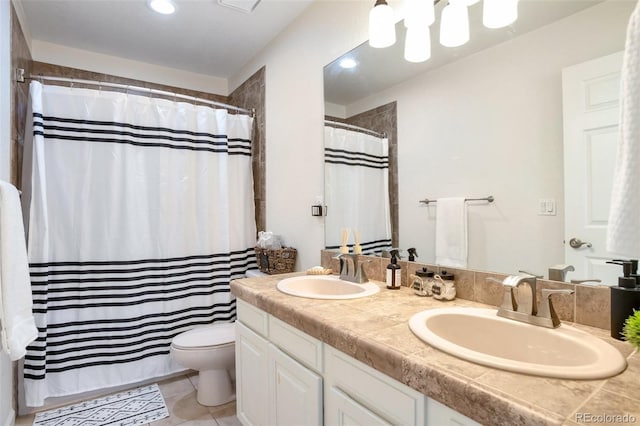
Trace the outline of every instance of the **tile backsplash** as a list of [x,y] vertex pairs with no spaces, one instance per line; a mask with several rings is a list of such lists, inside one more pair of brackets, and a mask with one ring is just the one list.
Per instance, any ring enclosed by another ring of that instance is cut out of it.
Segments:
[[[553,301],[555,310],[562,321],[573,322],[608,330],[610,329],[610,288],[606,286],[592,286],[537,279],[538,300],[541,296],[541,290],[545,288],[574,290],[574,294],[568,295],[555,296]],[[440,273],[444,270],[455,275],[457,297],[463,299],[498,307],[502,302],[504,294],[504,287],[500,283],[508,275],[498,273],[466,269],[453,268],[415,262],[399,261],[402,271],[402,284],[406,286],[410,285],[409,276],[424,267],[431,271]],[[386,269],[389,259],[372,256],[362,256],[370,262],[365,265],[365,271],[370,279],[378,281],[384,281],[386,276]],[[327,250],[321,250],[321,257],[322,267],[331,268],[336,274],[339,268],[339,262],[334,258],[337,253]]]

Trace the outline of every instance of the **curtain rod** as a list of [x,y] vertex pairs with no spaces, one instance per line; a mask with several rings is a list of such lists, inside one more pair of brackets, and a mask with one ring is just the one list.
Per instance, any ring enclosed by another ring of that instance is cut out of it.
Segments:
[[344,127],[346,128],[358,130],[370,133],[371,134],[382,138],[386,138],[387,137],[386,133],[380,133],[372,130],[357,126],[345,123],[328,120],[324,120],[325,124],[327,124]]
[[[482,198],[465,198],[465,202],[468,201],[486,201],[490,203],[492,203],[495,199],[491,194],[490,196]],[[418,202],[425,204],[436,203],[437,201],[438,200],[423,199],[425,200],[421,200]]]
[[31,74],[29,79],[39,81],[37,80],[44,81],[45,80],[70,83],[71,88],[74,83],[86,85],[92,85],[101,87],[116,88],[159,95],[187,100],[193,102],[204,103],[248,114],[252,117],[255,117],[255,109],[246,109],[223,103],[177,93],[150,88],[123,84],[103,82],[70,78],[57,77],[51,76],[35,75]]

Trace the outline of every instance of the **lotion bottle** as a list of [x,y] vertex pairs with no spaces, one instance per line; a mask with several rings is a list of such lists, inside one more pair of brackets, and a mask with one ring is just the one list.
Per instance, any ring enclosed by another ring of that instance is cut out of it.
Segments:
[[386,285],[387,289],[396,290],[400,289],[401,283],[401,267],[397,264],[398,258],[398,250],[391,250],[391,260],[387,267],[386,278]]

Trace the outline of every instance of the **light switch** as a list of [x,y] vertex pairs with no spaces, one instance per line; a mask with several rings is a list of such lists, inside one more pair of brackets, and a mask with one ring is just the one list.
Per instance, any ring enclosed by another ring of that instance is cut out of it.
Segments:
[[556,215],[556,203],[554,199],[539,199],[538,215]]

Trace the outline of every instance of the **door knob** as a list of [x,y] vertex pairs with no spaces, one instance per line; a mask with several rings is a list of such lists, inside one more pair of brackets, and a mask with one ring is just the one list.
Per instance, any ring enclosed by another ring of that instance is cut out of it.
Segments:
[[580,248],[584,245],[585,245],[589,248],[593,247],[592,246],[592,244],[588,242],[584,242],[577,238],[573,238],[569,241],[569,245],[573,248],[576,249]]

